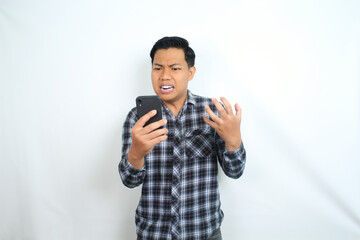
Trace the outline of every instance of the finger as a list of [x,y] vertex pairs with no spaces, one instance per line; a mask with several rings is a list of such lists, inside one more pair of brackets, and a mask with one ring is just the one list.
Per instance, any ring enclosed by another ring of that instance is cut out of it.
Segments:
[[151,140],[150,143],[153,147],[154,146],[159,143],[166,140],[168,137],[167,135],[162,135],[158,137]]
[[227,113],[224,107],[216,98],[212,98],[212,100],[214,104],[219,112],[221,117],[222,117],[226,116]]
[[217,125],[216,123],[207,118],[205,114],[203,114],[203,119],[205,122],[207,124],[211,127],[215,129],[216,129]]
[[144,128],[145,132],[147,132],[148,133],[153,131],[163,126],[167,123],[167,120],[166,119],[162,119],[158,121],[150,124],[148,125]]
[[148,134],[148,139],[151,140],[152,140],[160,136],[165,135],[168,133],[168,129],[164,128],[163,128],[161,129],[160,129],[153,131],[152,132]]
[[152,110],[150,111],[146,114],[141,117],[136,123],[134,126],[139,127],[143,127],[149,119],[156,115],[157,111],[156,110]]
[[205,109],[206,111],[210,117],[214,122],[220,122],[221,120],[211,109],[207,104],[205,107]]
[[233,111],[231,105],[228,100],[224,97],[222,97],[220,98],[223,103],[225,106],[227,113],[233,115]]
[[241,118],[242,110],[240,107],[238,103],[235,104],[236,115],[235,116],[239,118]]

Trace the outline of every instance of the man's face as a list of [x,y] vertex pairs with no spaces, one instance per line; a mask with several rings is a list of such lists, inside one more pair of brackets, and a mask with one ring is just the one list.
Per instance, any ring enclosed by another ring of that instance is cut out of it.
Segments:
[[181,107],[185,101],[187,94],[188,83],[193,77],[196,71],[195,67],[189,68],[187,63],[185,60],[185,55],[183,49],[171,48],[167,49],[161,49],[156,51],[153,62],[152,67],[152,73],[151,75],[153,88],[155,92],[167,106],[169,104],[177,107]]

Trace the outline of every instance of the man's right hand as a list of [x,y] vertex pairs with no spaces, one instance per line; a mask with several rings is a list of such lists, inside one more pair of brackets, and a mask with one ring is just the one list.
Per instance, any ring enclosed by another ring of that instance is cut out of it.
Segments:
[[132,143],[128,153],[128,159],[132,166],[139,169],[143,168],[144,162],[144,157],[151,152],[154,146],[159,143],[167,139],[168,130],[165,128],[157,129],[165,125],[167,121],[163,119],[148,125],[144,127],[145,123],[152,117],[156,115],[156,110],[152,110],[143,116],[136,122],[131,131],[132,133]]

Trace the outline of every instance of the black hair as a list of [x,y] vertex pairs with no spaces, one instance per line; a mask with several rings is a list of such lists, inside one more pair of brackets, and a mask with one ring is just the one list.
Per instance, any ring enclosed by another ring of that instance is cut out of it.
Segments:
[[165,49],[174,48],[183,49],[185,56],[185,60],[187,63],[189,68],[194,66],[195,62],[195,53],[192,48],[189,47],[189,43],[186,39],[179,37],[173,36],[175,37],[164,37],[159,40],[156,42],[151,50],[150,55],[153,64],[155,54],[157,50],[161,49]]

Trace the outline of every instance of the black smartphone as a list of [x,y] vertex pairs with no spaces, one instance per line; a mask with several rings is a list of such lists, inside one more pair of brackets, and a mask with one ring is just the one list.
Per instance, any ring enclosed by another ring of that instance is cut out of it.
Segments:
[[155,95],[152,95],[148,96],[140,96],[136,98],[136,103],[138,119],[152,110],[156,110],[157,111],[156,115],[151,118],[145,123],[144,127],[154,122],[161,120],[162,118],[161,101],[159,97]]

